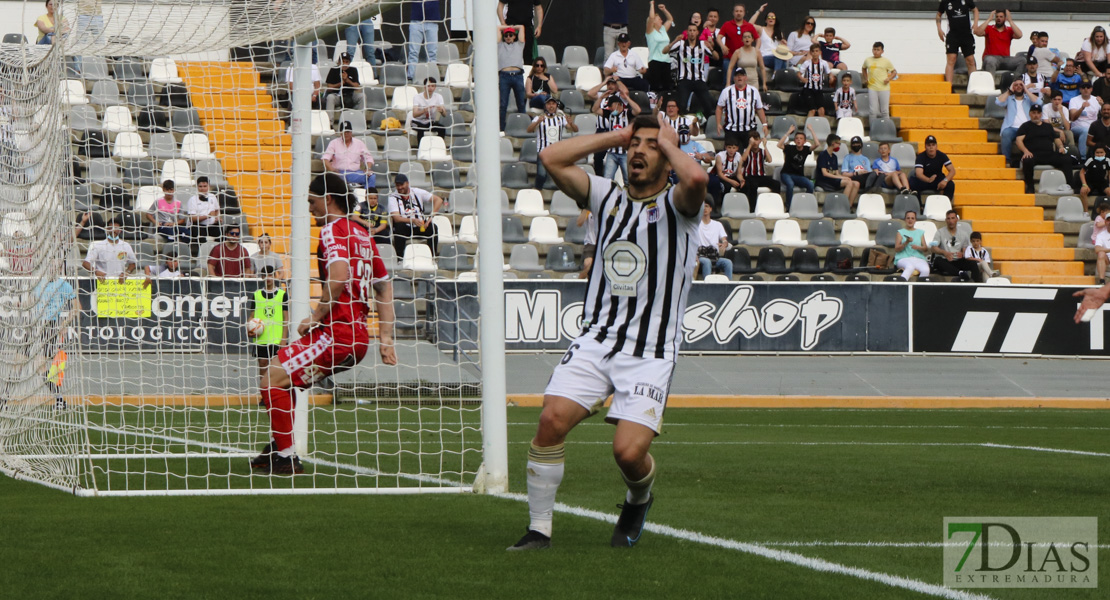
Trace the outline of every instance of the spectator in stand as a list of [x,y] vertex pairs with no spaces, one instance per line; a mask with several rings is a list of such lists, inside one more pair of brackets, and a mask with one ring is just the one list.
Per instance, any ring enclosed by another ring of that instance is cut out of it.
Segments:
[[855,91],[851,88],[852,78],[850,74],[845,74],[841,76],[841,87],[837,89],[833,96],[834,105],[836,108],[836,119],[852,117],[858,112],[858,106]]
[[253,269],[248,252],[241,244],[241,228],[237,225],[228,225],[225,230],[224,241],[212,248],[207,259],[208,275],[213,277],[240,278],[249,276],[253,274]]
[[1110,223],[1110,201],[1103,200],[1099,201],[1094,212],[1098,214],[1094,217],[1094,226],[1092,230],[1091,239],[1092,245],[1099,234],[1107,230]]
[[335,122],[337,107],[352,109],[359,111],[365,111],[365,96],[362,89],[357,69],[350,68],[351,58],[349,53],[345,52],[340,55],[340,63],[329,71],[325,84],[325,107],[330,121]]
[[860,183],[840,171],[838,158],[836,154],[840,149],[841,141],[840,137],[835,134],[830,134],[826,139],[825,150],[818,155],[817,159],[815,185],[828,192],[838,192],[842,190],[846,193],[851,204],[855,204],[860,190]]
[[721,26],[719,34],[722,39],[724,50],[722,58],[722,67],[726,67],[734,51],[743,46],[742,33],[749,32],[753,35],[753,39],[759,39],[760,33],[752,23],[745,21],[746,7],[742,4],[738,3],[733,6],[732,14],[733,19],[725,23]]
[[616,49],[616,41],[618,36],[622,34],[628,35],[628,0],[603,0],[603,43],[605,56],[611,55]]
[[663,3],[659,3],[657,14],[655,2],[651,0],[649,4],[649,12],[646,25],[646,39],[649,52],[648,66],[646,75],[650,90],[657,94],[661,94],[672,89],[671,68],[671,60],[667,50],[671,46],[668,32],[675,22]]
[[1013,153],[1013,142],[1019,127],[1029,119],[1029,109],[1034,103],[1025,92],[1026,88],[1022,81],[1016,80],[1011,83],[1010,87],[993,100],[997,105],[1006,107],[1006,114],[1000,132],[1000,153],[1006,158],[1007,164],[1013,164],[1011,157]]
[[872,171],[870,159],[862,154],[863,142],[861,136],[854,136],[850,141],[849,148],[850,152],[845,157],[840,171],[856,183],[860,192],[869,192],[881,179]]
[[731,260],[722,256],[728,250],[730,243],[727,233],[722,224],[718,221],[711,219],[712,207],[709,202],[704,202],[702,216],[698,229],[698,253],[699,271],[703,280],[716,269],[720,270],[722,274],[731,279],[734,266]]
[[[310,68],[310,77],[313,90],[311,96],[311,106],[313,110],[319,110],[323,109],[320,99],[321,83],[321,76],[319,68],[317,64],[313,63]],[[293,67],[289,66],[286,71],[285,77],[288,90],[288,98],[289,106],[291,107],[294,80]]]
[[749,201],[749,206],[754,206],[760,186],[768,188],[774,193],[780,193],[781,189],[779,182],[766,173],[767,166],[771,164],[771,158],[766,149],[767,139],[762,137],[758,131],[752,131],[748,146],[741,157],[741,161],[743,165],[741,182],[743,186],[741,190],[747,197]]
[[766,116],[760,94],[755,88],[747,84],[747,74],[745,69],[739,67],[734,70],[732,85],[724,89],[719,96],[716,108],[717,130],[718,135],[723,135],[724,129],[737,135],[740,148],[746,147],[750,133],[760,126],[766,132],[767,124]]
[[413,98],[413,106],[412,127],[416,135],[417,146],[423,136],[430,131],[441,137],[445,137],[446,132],[444,127],[436,124],[438,119],[447,115],[447,111],[442,96],[436,91],[437,83],[435,77],[427,77],[424,82],[425,90]]
[[816,31],[816,23],[814,18],[807,16],[804,20],[802,26],[797,30],[793,31],[788,35],[786,45],[793,56],[789,61],[789,65],[796,65],[805,60],[809,55],[811,46],[818,42]]
[[[628,127],[630,122],[630,111],[633,117],[641,113],[639,105],[626,96],[616,95],[609,99],[607,116],[605,116],[605,131],[612,131]],[[627,183],[628,179],[627,170],[627,158],[626,149],[620,145],[608,149],[604,161],[604,177],[612,180],[618,169],[622,174],[623,180]],[[600,116],[604,113],[600,111],[596,114]]]
[[1100,105],[1110,102],[1110,77],[1104,77],[1106,76],[1095,79],[1092,83],[1093,85],[1093,94],[1099,98]]
[[[596,86],[587,91],[586,99],[592,102],[591,112],[596,115],[595,132],[600,133],[608,132],[608,117],[611,111],[609,104],[610,98],[617,97],[628,98],[628,89],[614,76],[609,76]],[[604,174],[606,150],[602,150],[594,154],[593,160],[595,175],[600,176]]]
[[523,61],[524,45],[520,40],[521,33],[524,29],[524,25],[516,25],[501,30],[501,41],[498,45],[499,90],[500,94],[500,131],[504,132],[506,123],[506,116],[510,91],[514,94],[517,107],[517,112],[522,113],[526,111]]
[[192,240],[191,251],[193,256],[196,256],[199,244],[199,238],[215,238],[220,236],[222,219],[219,202],[215,194],[210,193],[209,177],[201,176],[196,178],[196,187],[197,193],[188,199],[186,206],[192,228],[190,236]]
[[284,272],[284,261],[282,256],[273,251],[273,243],[269,233],[262,233],[256,240],[259,247],[259,251],[250,257],[254,273],[262,274],[264,268],[268,267],[272,269],[278,279],[284,281],[286,278]]
[[730,85],[732,74],[737,67],[744,68],[746,72],[755,72],[758,76],[758,80],[764,93],[768,92],[768,77],[762,55],[754,45],[754,39],[750,33],[745,32],[742,37],[743,46],[734,51],[729,63],[726,79],[726,86]]
[[[774,56],[776,48],[781,45],[785,47],[786,43],[780,28],[776,13],[767,11],[762,28],[757,26],[759,32],[760,52],[763,58],[764,64],[770,66],[773,71],[784,69],[788,66],[788,62]],[[754,25],[758,17],[766,7],[766,2],[752,16],[748,21]]]
[[179,257],[174,254],[166,254],[163,258],[163,263],[152,266],[148,266],[144,268],[145,276],[143,287],[150,287],[154,279],[177,279],[183,277],[180,267]]
[[1063,102],[1068,103],[1073,98],[1079,95],[1079,86],[1083,79],[1081,75],[1076,72],[1076,62],[1072,59],[1068,57],[1062,72],[1058,73],[1051,86],[1052,90],[1061,92]]
[[56,29],[55,20],[61,21],[57,19],[54,8],[54,0],[46,0],[45,4],[46,8],[46,13],[38,17],[34,24],[35,27],[39,32],[36,39],[36,44],[47,45],[52,44],[55,36]]
[[1089,129],[1098,117],[1101,109],[1100,97],[1092,96],[1092,86],[1090,82],[1082,82],[1080,86],[1080,96],[1072,99],[1068,106],[1072,132],[1076,134],[1079,149],[1081,157],[1086,157],[1088,146],[1087,141]]
[[642,77],[647,71],[647,67],[636,52],[631,52],[631,38],[626,34],[622,34],[617,38],[618,49],[609,56],[604,66],[604,74],[607,76],[616,75],[627,89],[648,92],[649,86],[646,80]]
[[[814,193],[814,185],[812,180],[805,176],[804,171],[807,158],[818,148],[819,144],[811,125],[806,124],[806,130],[809,134],[808,139],[811,145],[807,145],[807,136],[805,132],[797,131],[795,125],[791,125],[790,130],[778,141],[778,147],[784,151],[784,163],[780,171],[780,175],[786,210],[790,208],[795,187],[802,187],[809,193]],[[792,133],[793,145],[786,145],[787,139],[791,138]]]
[[829,65],[821,59],[821,47],[817,44],[811,44],[809,60],[802,64],[798,71],[797,76],[804,88],[798,93],[800,106],[807,111],[807,117],[818,116],[824,117],[826,96],[823,92],[824,85],[830,73]]
[[585,227],[585,232],[583,242],[584,247],[583,252],[583,268],[578,277],[580,279],[587,279],[591,270],[596,252],[597,232],[598,231],[597,222],[592,213],[587,207],[581,210],[576,222],[578,227]]
[[542,26],[544,19],[544,9],[541,0],[501,0],[497,6],[497,15],[503,28],[519,26],[518,40],[523,44],[523,55],[522,60],[530,63],[537,54],[536,39],[542,35]]
[[405,248],[409,242],[419,239],[426,240],[434,256],[438,254],[438,238],[436,226],[430,218],[443,207],[443,201],[440,197],[420,188],[412,188],[407,175],[399,174],[395,176],[395,191],[389,195],[389,211],[393,224],[393,241],[397,256],[403,256]]
[[[358,57],[360,45],[363,59],[371,65],[376,65],[376,60],[374,55],[375,29],[374,19],[370,18],[360,22],[360,23],[347,27],[344,34],[347,45],[347,51]],[[434,63],[434,58],[429,61]],[[416,9],[414,6],[414,13]]]
[[1060,134],[1066,145],[1075,145],[1074,135],[1070,129],[1069,111],[1067,107],[1063,102],[1061,92],[1053,90],[1050,104],[1042,105],[1042,118],[1047,122],[1051,123],[1059,136]]
[[288,339],[288,322],[291,316],[288,293],[278,286],[278,278],[273,266],[267,266],[258,272],[264,281],[263,287],[255,290],[247,305],[247,312],[253,318],[262,321],[264,328],[261,334],[250,339],[250,352],[258,361],[260,372],[264,372],[269,366],[271,360],[286,343]]
[[1027,56],[1026,61],[1026,72],[1022,74],[1021,81],[1024,85],[1025,91],[1032,101],[1039,102],[1041,101],[1042,94],[1050,94],[1049,80],[1044,76],[1037,72],[1037,59],[1032,56]]
[[[440,0],[410,0],[410,13],[407,44],[407,77],[410,82],[415,78],[415,66],[419,61],[420,55],[423,54],[427,63],[433,64],[437,62],[440,22],[442,18],[440,6]],[[352,48],[348,42],[348,52]]]
[[977,263],[964,257],[965,251],[971,245],[970,234],[962,230],[958,226],[959,217],[955,210],[948,210],[945,216],[945,227],[938,230],[929,244],[932,255],[932,270],[947,276],[955,276],[964,281],[972,281],[978,279],[979,268]]
[[[744,179],[742,174],[743,156],[740,151],[739,144],[735,136],[730,135],[725,139],[724,150],[716,154],[713,161],[713,168],[709,176],[707,191],[713,196],[716,207],[721,207],[724,194],[734,190],[738,191],[744,187]],[[755,202],[749,195],[749,202]]]
[[158,234],[162,236],[169,244],[178,241],[188,242],[188,217],[182,210],[181,201],[174,199],[175,185],[173,180],[165,180],[162,185],[163,197],[157,200],[149,212],[145,215],[148,221],[155,225]]
[[957,171],[954,165],[945,153],[939,151],[937,139],[931,135],[926,138],[924,146],[925,150],[917,155],[914,174],[910,181],[911,190],[919,194],[928,190],[935,190],[952,200],[954,196],[955,185],[953,181]]
[[[682,123],[676,130],[679,142],[679,151],[687,155],[695,161],[701,166],[713,163],[715,156],[715,152],[708,152],[696,141],[692,139],[689,125]],[[668,179],[673,185],[678,185],[678,174],[672,169],[669,173]]]
[[897,78],[898,74],[891,61],[883,56],[885,45],[881,42],[874,42],[872,49],[873,56],[865,59],[862,68],[862,77],[868,90],[871,116],[889,118],[890,114],[889,106],[890,100],[890,82]]
[[824,31],[822,38],[818,42],[821,49],[821,57],[831,68],[843,71],[847,71],[848,67],[841,59],[839,52],[850,49],[851,45],[849,41],[836,35],[835,28],[827,27]]
[[1097,282],[1101,285],[1106,283],[1106,273],[1108,262],[1108,253],[1110,253],[1110,231],[1105,230],[1098,234],[1093,242],[1096,255],[1096,264]]
[[[946,56],[945,81],[952,82],[958,52],[962,52],[968,69],[969,74],[976,71],[975,56],[975,45],[973,30],[979,26],[979,12],[973,0],[941,0],[935,20],[938,34],[946,49]],[[942,16],[947,16],[949,30],[946,34],[942,28],[941,23]]]
[[384,245],[393,246],[393,242],[391,238],[390,225],[391,218],[388,209],[379,203],[379,194],[375,191],[369,189],[364,201],[358,204],[352,219],[363,225],[374,238],[375,242],[380,246]]
[[1110,104],[1104,104],[1100,107],[1099,118],[1089,126],[1086,144],[1088,152],[1097,147],[1110,147]]
[[1085,69],[1095,77],[1104,78],[1108,67],[1108,41],[1105,29],[1101,26],[1096,26],[1092,31],[1091,35],[1083,41],[1081,48],[1075,59],[1077,63],[1084,65]]
[[[1088,200],[1092,191],[1098,196],[1110,196],[1110,162],[1107,158],[1108,149],[1104,146],[1096,146],[1092,151],[1092,155],[1083,165],[1080,171],[1080,181],[1081,185],[1079,196],[1083,204],[1084,211],[1088,211]],[[1105,229],[1105,215],[1101,209],[1105,206],[1110,207],[1106,201],[1101,201],[1099,205],[1099,218],[1103,219],[1101,226]],[[1101,224],[1096,218],[1096,228]]]
[[376,175],[371,170],[375,161],[368,148],[362,140],[353,138],[353,125],[348,121],[343,121],[340,126],[340,136],[330,141],[321,157],[325,171],[333,172],[341,176],[350,184],[355,184],[368,189],[373,189],[376,185]]
[[559,92],[558,87],[553,77],[548,74],[546,60],[542,57],[538,56],[533,62],[531,70],[528,77],[525,81],[525,93],[530,108],[542,111],[548,98],[553,97]]
[[915,227],[917,219],[917,213],[911,210],[906,212],[904,216],[905,227],[896,231],[895,260],[896,267],[903,270],[901,277],[908,282],[914,271],[918,272],[919,277],[927,277],[930,273],[930,267],[924,255],[930,250],[924,241],[924,231]]
[[706,70],[712,64],[719,64],[724,60],[725,52],[724,39],[720,36],[719,19],[719,11],[713,7],[707,10],[706,20],[697,39],[706,43],[711,53],[706,58]]
[[1063,66],[1063,62],[1059,56],[1053,50],[1048,47],[1049,37],[1046,32],[1040,32],[1036,46],[1029,56],[1037,59],[1037,72],[1044,77],[1046,81],[1052,81],[1055,77],[1057,70]]
[[548,97],[545,106],[545,111],[543,115],[535,117],[529,125],[527,131],[536,133],[537,148],[536,167],[535,189],[542,190],[547,178],[547,172],[542,162],[539,158],[539,153],[549,146],[561,140],[564,128],[576,133],[579,129],[574,122],[568,119],[563,112],[561,103],[555,97]]
[[884,141],[879,144],[879,157],[872,162],[872,169],[878,179],[879,184],[883,187],[897,190],[899,194],[907,194],[911,193],[908,179],[902,171],[899,161],[891,156],[891,148],[889,142]]
[[992,72],[1002,70],[1012,70],[1020,67],[1020,59],[1011,55],[1011,45],[1013,40],[1023,38],[1023,33],[1015,23],[1009,10],[1001,11],[992,11],[987,19],[974,28],[974,35],[985,38],[985,47],[983,57],[983,69]]
[[989,278],[995,276],[991,265],[991,257],[989,251],[982,246],[982,233],[973,231],[970,235],[970,246],[964,249],[964,258],[977,264],[980,275],[980,281],[985,283]]
[[684,126],[688,128],[691,136],[698,136],[700,129],[697,119],[682,115],[679,109],[678,102],[674,97],[667,97],[662,102],[664,120],[677,132],[679,128]]
[[85,259],[82,264],[85,269],[93,273],[99,281],[104,281],[109,278],[117,278],[120,283],[124,282],[130,274],[136,270],[137,264],[136,255],[129,243],[121,239],[122,225],[118,218],[112,218],[106,225],[106,239],[93,242],[89,247]]

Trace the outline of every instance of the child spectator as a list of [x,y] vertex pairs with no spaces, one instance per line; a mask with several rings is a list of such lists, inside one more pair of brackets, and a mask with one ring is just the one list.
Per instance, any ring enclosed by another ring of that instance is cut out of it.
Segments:
[[[812,145],[807,145],[807,136],[805,132],[799,131],[795,132],[795,125],[791,125],[790,130],[778,141],[778,147],[784,151],[784,163],[780,173],[780,178],[783,188],[785,206],[788,211],[790,207],[795,187],[801,187],[811,194],[814,192],[814,182],[804,175],[805,163],[808,157],[819,145],[811,125],[806,125],[806,130],[809,134],[808,139]],[[787,146],[786,141],[793,135],[794,144]]]
[[851,88],[852,78],[850,74],[843,74],[841,78],[842,87],[837,89],[833,96],[837,119],[852,117],[858,112],[855,91]]
[[276,272],[272,266],[264,266],[260,273],[264,280],[264,286],[254,292],[247,306],[247,313],[263,322],[264,328],[261,334],[250,339],[250,354],[258,359],[259,370],[265,370],[280,348],[288,340],[288,323],[290,315],[289,297],[285,290],[278,286]]
[[873,55],[864,61],[862,68],[862,75],[869,93],[871,116],[889,118],[890,114],[889,106],[890,98],[890,82],[896,78],[898,74],[891,61],[883,56],[885,45],[881,42],[874,42],[872,50]]
[[379,203],[379,194],[369,190],[364,201],[359,204],[352,219],[363,225],[372,236],[378,245],[392,245],[390,226],[390,216],[386,207]]
[[1108,262],[1108,258],[1107,254],[1110,253],[1110,231],[1104,230],[1095,237],[1094,242],[1094,248],[1096,252],[1096,261],[1097,283],[1102,284],[1106,284],[1106,271]]
[[187,240],[188,231],[186,226],[187,218],[182,212],[182,206],[180,201],[174,198],[175,184],[173,180],[165,180],[162,185],[163,197],[157,200],[151,210],[146,215],[147,219],[156,226],[157,232],[170,243]]
[[1096,146],[1093,151],[1093,155],[1087,159],[1080,171],[1080,179],[1081,185],[1079,196],[1083,204],[1084,211],[1088,211],[1088,198],[1092,191],[1101,196],[1110,196],[1110,178],[1107,173],[1110,169],[1110,163],[1107,159],[1107,149],[1103,146]]
[[280,255],[273,251],[273,244],[271,236],[267,233],[262,233],[256,240],[259,247],[259,251],[250,257],[252,265],[253,272],[261,274],[265,267],[272,267],[276,275],[279,280],[284,280],[284,260]]
[[841,37],[836,36],[835,28],[828,27],[824,29],[823,38],[818,41],[821,51],[821,58],[825,61],[833,68],[843,71],[848,71],[847,65],[841,61],[840,52],[843,50],[848,50],[851,46],[850,42]]
[[535,189],[542,190],[547,178],[547,173],[539,157],[539,153],[549,146],[561,140],[564,128],[576,133],[579,129],[574,122],[568,119],[562,110],[563,106],[554,96],[548,96],[544,104],[545,113],[534,118],[527,128],[527,132],[536,132],[537,149],[536,166]]
[[850,152],[845,157],[840,171],[858,184],[860,191],[865,192],[870,190],[878,181],[879,177],[871,170],[871,161],[862,154],[863,142],[862,137],[856,136],[851,138],[849,146]]
[[985,282],[994,275],[991,265],[991,257],[989,251],[982,246],[982,234],[979,232],[971,232],[970,237],[971,245],[964,250],[964,258],[978,263],[980,271],[981,281]]
[[1064,103],[1070,102],[1071,99],[1079,95],[1079,86],[1083,80],[1082,76],[1076,72],[1076,63],[1074,59],[1069,58],[1066,62],[1063,71],[1059,73],[1053,81],[1051,86],[1052,90],[1061,92]]
[[741,191],[746,195],[749,201],[749,206],[753,206],[758,196],[759,187],[767,187],[774,193],[780,193],[780,184],[771,176],[767,174],[766,168],[771,162],[771,158],[766,151],[766,138],[761,138],[760,131],[756,130],[751,133],[748,146],[741,157],[741,161],[743,165],[742,178],[743,187]]
[[1094,227],[1092,231],[1091,238],[1092,245],[1097,238],[1099,234],[1106,231],[1110,222],[1110,202],[1103,200],[1097,204],[1097,215],[1094,220]]
[[873,161],[872,168],[879,180],[880,185],[887,188],[898,190],[899,195],[912,193],[909,187],[908,177],[900,171],[900,162],[891,156],[891,147],[889,142],[880,142],[879,147],[879,157]]
[[167,254],[164,259],[162,264],[153,266],[146,266],[144,269],[146,277],[143,283],[143,287],[149,287],[154,279],[175,279],[183,276],[180,270],[180,265],[178,257],[173,254]]
[[1040,32],[1035,48],[1030,52],[1028,56],[1036,59],[1038,65],[1037,72],[1047,80],[1052,81],[1056,72],[1064,63],[1060,58],[1052,49],[1048,48],[1049,38],[1047,32]]
[[1032,102],[1038,103],[1042,102],[1041,95],[1043,92],[1048,98],[1051,93],[1047,77],[1038,72],[1038,60],[1031,55],[1026,58],[1026,72],[1022,74],[1021,80],[1028,95],[1029,95]]
[[809,59],[802,64],[798,71],[797,77],[803,85],[803,89],[799,92],[800,104],[807,112],[808,118],[815,115],[825,117],[825,110],[824,106],[825,96],[821,93],[825,82],[830,73],[829,65],[821,59],[821,47],[817,44],[812,44],[810,48]]
[[1065,144],[1074,145],[1074,136],[1070,130],[1069,110],[1063,102],[1061,91],[1053,91],[1050,103],[1043,105],[1043,119],[1051,124],[1060,133],[1064,135]]
[[825,150],[818,155],[817,160],[815,185],[826,191],[837,192],[843,190],[849,198],[850,203],[854,204],[858,196],[860,185],[857,181],[841,173],[837,156],[841,143],[841,138],[835,134],[831,134],[827,137]]
[[725,150],[716,154],[714,161],[714,166],[710,174],[707,189],[714,198],[716,206],[720,207],[725,193],[734,190],[739,191],[744,185],[742,170],[742,156],[739,151],[739,143],[736,137],[729,135],[725,141]]

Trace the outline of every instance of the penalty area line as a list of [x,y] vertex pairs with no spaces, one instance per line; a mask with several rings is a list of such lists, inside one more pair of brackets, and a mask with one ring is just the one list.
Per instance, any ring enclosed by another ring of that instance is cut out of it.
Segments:
[[[741,552],[825,573],[837,574],[908,590],[930,596],[955,600],[991,600],[991,596],[962,591],[913,579],[845,565],[784,550],[778,550],[754,543],[736,541],[660,524],[647,522],[644,530],[657,534],[682,540]],[[558,512],[615,524],[618,516],[584,508],[556,502],[554,510]],[[527,503],[527,496],[523,494],[505,493],[494,496]]]

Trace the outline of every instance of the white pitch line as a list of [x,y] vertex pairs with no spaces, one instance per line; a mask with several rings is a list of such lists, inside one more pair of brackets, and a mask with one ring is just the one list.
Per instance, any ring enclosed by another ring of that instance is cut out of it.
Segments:
[[[936,548],[953,547],[966,548],[967,542],[894,542],[872,541],[861,542],[839,541],[772,541],[750,542],[754,544],[771,547],[782,547],[805,548],[828,547],[871,548]],[[1006,548],[1012,547],[1012,543],[998,542],[993,542],[988,545]],[[1110,544],[1101,544],[1093,547],[1100,549],[1110,548]],[[1039,543],[1035,546],[1047,546],[1047,543]]]
[[[1015,426],[993,425],[976,426],[970,425],[894,425],[860,424],[787,424],[731,423],[667,423],[665,427],[703,427],[744,428],[806,428],[829,429],[960,429],[1021,430],[1060,430],[1064,431],[1077,430],[1108,431],[1110,427],[1099,427],[1093,426],[1087,427]],[[613,427],[609,424],[598,422],[583,422],[576,427]],[[535,427],[537,422],[510,422],[508,426],[524,426]]]
[[[783,550],[778,550],[754,543],[736,541],[651,522],[644,525],[646,531],[682,540],[741,552],[821,572],[843,575],[940,598],[955,600],[991,600],[990,596],[953,589],[909,578],[844,565]],[[556,502],[554,511],[615,524],[618,516]],[[498,494],[499,497],[527,503],[527,496],[523,494]]]
[[985,443],[980,445],[988,448],[1011,449],[1024,450],[1041,452],[1056,453],[1079,455],[1087,456],[1110,457],[1110,453],[1106,453],[1066,449],[1048,448],[1044,447],[1011,445],[989,443]]
[[[872,446],[889,447],[893,446],[916,447],[971,447],[1020,450],[1102,457],[1110,457],[1110,453],[1103,453],[1079,450],[998,444],[992,443],[960,442],[867,442],[845,441],[820,441],[812,442],[790,441],[654,441],[651,445],[698,446],[856,446],[865,447]],[[573,445],[611,445],[610,441],[574,441]],[[510,442],[510,444],[529,444],[529,441]]]

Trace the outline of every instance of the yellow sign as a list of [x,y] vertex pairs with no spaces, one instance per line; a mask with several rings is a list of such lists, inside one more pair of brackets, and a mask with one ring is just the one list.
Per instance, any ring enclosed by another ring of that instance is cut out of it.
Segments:
[[122,283],[115,279],[108,279],[97,283],[97,315],[101,318],[138,318],[151,316],[152,291],[151,287],[144,287],[142,279],[132,279],[126,280]]

